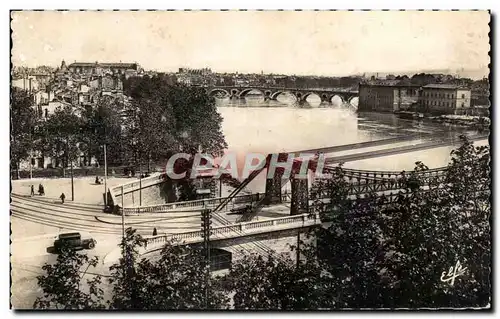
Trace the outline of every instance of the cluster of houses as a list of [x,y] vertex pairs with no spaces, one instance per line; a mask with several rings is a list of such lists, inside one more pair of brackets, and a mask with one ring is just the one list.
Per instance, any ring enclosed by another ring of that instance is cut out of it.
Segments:
[[76,62],[69,65],[62,61],[61,66],[52,74],[30,74],[17,79],[12,79],[12,86],[27,90],[33,98],[33,103],[37,110],[37,114],[42,117],[46,117],[50,114],[58,107],[67,105],[93,106],[100,97],[106,95],[124,98],[123,93],[123,84],[122,80],[131,76],[136,76],[141,74],[142,70],[137,63],[84,63]]
[[197,86],[276,86],[278,76],[259,74],[239,74],[238,72],[234,73],[218,73],[212,72],[212,70],[208,68],[197,69],[183,68],[179,68],[178,72],[175,73],[176,81],[181,84]]
[[[104,96],[108,96],[121,101],[121,105],[125,105],[129,102],[130,98],[123,94],[123,80],[129,77],[142,75],[143,71],[138,63],[85,63],[75,62],[68,65],[63,60],[59,68],[51,73],[38,73],[24,74],[12,79],[12,86],[25,90],[32,96],[34,108],[39,119],[44,120],[58,108],[62,108],[66,106],[89,108],[95,107],[98,100]],[[21,169],[58,167],[59,163],[49,157],[34,153],[30,161],[21,164]],[[95,159],[86,159],[83,154],[73,165],[79,166],[96,163]]]

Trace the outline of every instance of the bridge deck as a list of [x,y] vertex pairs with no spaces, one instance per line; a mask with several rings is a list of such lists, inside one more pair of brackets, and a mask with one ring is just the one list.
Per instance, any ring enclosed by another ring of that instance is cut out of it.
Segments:
[[[212,234],[210,238],[211,242],[261,234],[266,233],[294,229],[307,228],[321,224],[321,221],[318,214],[312,214],[308,213],[300,215],[282,217],[258,221],[248,222],[216,227],[212,228]],[[168,242],[181,245],[199,243],[203,242],[202,231],[197,231],[152,237],[147,239],[147,247],[143,249],[142,254],[152,251],[160,249]]]

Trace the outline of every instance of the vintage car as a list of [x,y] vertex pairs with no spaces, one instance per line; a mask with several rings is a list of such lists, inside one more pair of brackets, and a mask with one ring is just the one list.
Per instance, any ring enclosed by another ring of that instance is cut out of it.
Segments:
[[93,249],[97,243],[95,239],[89,238],[82,239],[82,235],[79,233],[67,233],[63,234],[60,234],[54,242],[54,248],[56,252],[60,251],[62,247],[66,246],[71,249],[77,250],[86,249]]

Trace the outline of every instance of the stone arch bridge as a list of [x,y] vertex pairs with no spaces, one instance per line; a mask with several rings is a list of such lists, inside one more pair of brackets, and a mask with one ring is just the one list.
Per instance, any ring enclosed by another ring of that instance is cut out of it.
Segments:
[[285,93],[293,95],[299,103],[305,103],[308,96],[315,95],[321,99],[321,102],[330,102],[335,95],[341,98],[342,102],[351,104],[352,99],[358,97],[359,93],[358,91],[335,89],[316,89],[272,87],[246,86],[218,86],[216,87],[208,87],[207,89],[209,96],[216,96],[234,98],[245,98],[246,95],[252,91],[256,91],[261,92],[265,100],[277,100],[278,96]]

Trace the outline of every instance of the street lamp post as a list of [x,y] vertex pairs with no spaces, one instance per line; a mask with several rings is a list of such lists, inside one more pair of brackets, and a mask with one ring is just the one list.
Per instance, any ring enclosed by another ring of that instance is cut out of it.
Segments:
[[105,194],[104,201],[106,207],[107,205],[107,169],[107,160],[106,149],[106,145],[105,143],[103,147],[104,149],[104,188],[105,192],[103,193]]
[[141,159],[139,159],[139,191],[139,206],[142,206],[142,164]]
[[73,161],[71,161],[70,172],[71,170],[71,196],[73,202],[74,200],[74,189],[73,172]]

